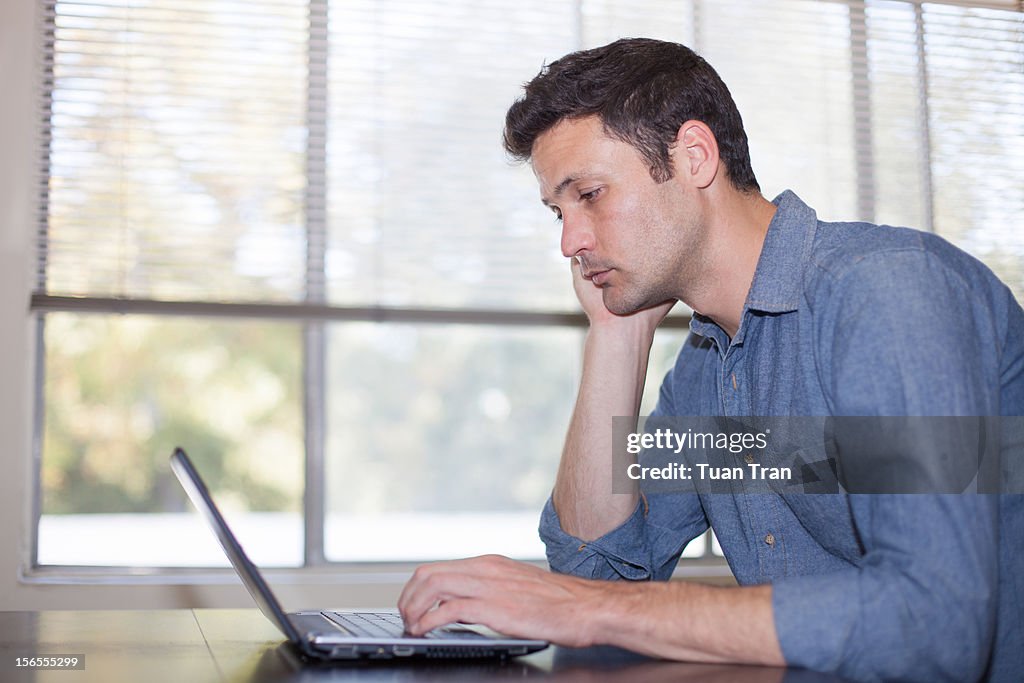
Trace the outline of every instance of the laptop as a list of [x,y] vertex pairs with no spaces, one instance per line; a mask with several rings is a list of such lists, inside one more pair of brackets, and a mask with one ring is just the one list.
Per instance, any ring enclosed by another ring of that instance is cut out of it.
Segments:
[[236,572],[263,613],[302,654],[317,660],[348,660],[414,658],[437,659],[470,658],[507,658],[537,651],[549,646],[547,641],[508,638],[480,626],[464,624],[453,624],[433,630],[421,636],[406,635],[398,610],[353,611],[317,610],[286,613],[255,565],[248,557],[221,514],[193,463],[181,448],[176,448],[171,457],[171,467],[191,500],[215,533]]

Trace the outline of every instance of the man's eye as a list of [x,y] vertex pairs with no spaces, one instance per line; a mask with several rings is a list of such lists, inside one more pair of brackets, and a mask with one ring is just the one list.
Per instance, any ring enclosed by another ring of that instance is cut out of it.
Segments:
[[562,220],[562,216],[561,212],[556,210],[555,212],[554,210],[554,218],[556,222],[561,222]]
[[589,202],[593,201],[601,192],[601,188],[597,188],[588,192],[581,193],[580,198],[581,200]]

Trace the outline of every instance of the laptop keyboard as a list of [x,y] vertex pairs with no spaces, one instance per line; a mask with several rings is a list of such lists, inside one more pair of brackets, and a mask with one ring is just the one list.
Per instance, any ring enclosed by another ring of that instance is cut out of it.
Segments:
[[[380,638],[398,638],[406,636],[403,622],[399,614],[391,612],[376,613],[368,612],[359,613],[326,611],[322,614],[356,636]],[[452,637],[474,639],[486,637],[478,633],[457,626],[438,628],[423,634],[423,638]]]
[[366,637],[401,637],[404,633],[404,625],[399,614],[391,613],[343,613],[327,611],[324,615],[353,634]]

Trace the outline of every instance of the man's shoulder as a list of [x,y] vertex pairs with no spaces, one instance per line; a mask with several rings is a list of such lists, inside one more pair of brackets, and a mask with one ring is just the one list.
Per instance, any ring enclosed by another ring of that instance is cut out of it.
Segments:
[[825,338],[835,334],[844,324],[847,330],[857,320],[868,322],[879,334],[914,328],[934,333],[944,324],[949,334],[965,334],[966,338],[991,340],[996,348],[1013,358],[1024,357],[1024,341],[1018,338],[1024,327],[1024,313],[1011,290],[981,261],[937,235],[912,229],[862,223],[819,223],[814,245],[804,276],[803,307],[816,323],[813,327]]
[[810,294],[822,286],[825,290],[855,286],[866,280],[906,291],[920,288],[930,281],[939,279],[948,284],[977,292],[983,290],[1000,298],[1008,294],[1008,289],[984,263],[938,235],[916,229],[859,222],[819,222],[808,264],[808,276],[805,283]]
[[902,253],[933,254],[940,260],[955,263],[963,256],[970,257],[942,238],[916,229],[860,222],[830,222],[818,221],[810,262],[816,269],[835,278],[841,278],[865,263],[898,259]]

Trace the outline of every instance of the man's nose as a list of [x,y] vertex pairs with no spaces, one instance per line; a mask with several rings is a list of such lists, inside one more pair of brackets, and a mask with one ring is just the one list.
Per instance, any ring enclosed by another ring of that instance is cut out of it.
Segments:
[[561,250],[564,257],[573,257],[584,251],[592,250],[594,246],[594,237],[592,227],[587,219],[581,214],[564,212],[562,218]]

